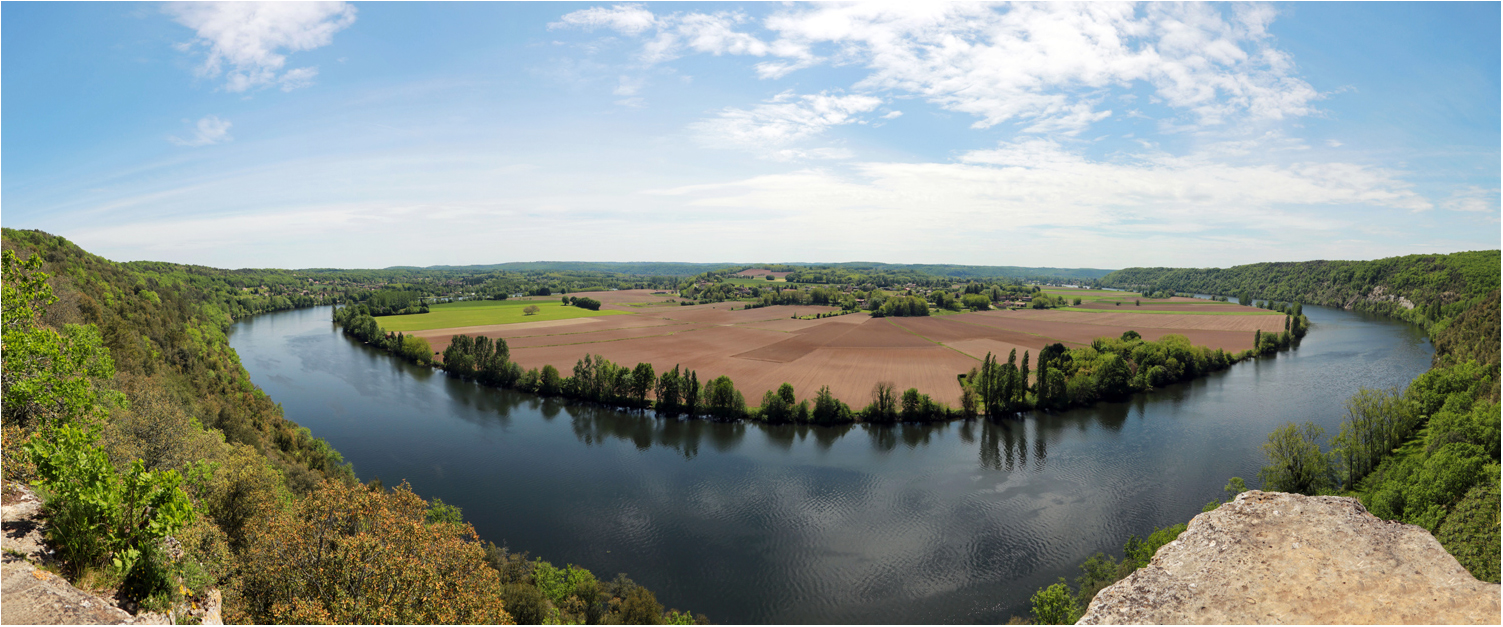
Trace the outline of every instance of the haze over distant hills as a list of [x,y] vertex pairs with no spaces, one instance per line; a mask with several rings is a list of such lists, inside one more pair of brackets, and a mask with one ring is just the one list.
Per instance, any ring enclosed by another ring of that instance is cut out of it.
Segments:
[[1111,273],[1113,269],[961,265],[943,264],[891,264],[876,262],[850,262],[828,263],[791,262],[768,264],[734,263],[633,262],[535,261],[463,266],[438,265],[421,267],[415,266],[393,266],[384,269],[469,270],[481,271],[498,270],[527,271],[591,271],[658,276],[689,276],[729,267],[794,266],[812,268],[873,269],[918,271],[936,275],[963,278],[990,278],[999,277],[1022,278],[1047,277],[1096,279]]

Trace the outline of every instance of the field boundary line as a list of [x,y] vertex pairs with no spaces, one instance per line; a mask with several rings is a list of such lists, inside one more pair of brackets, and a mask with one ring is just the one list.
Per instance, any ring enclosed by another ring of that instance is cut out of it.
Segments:
[[636,337],[600,340],[596,341],[574,342],[521,347],[515,348],[511,350],[527,350],[537,348],[542,348],[566,346],[576,346],[617,342],[670,336],[678,334],[696,331],[701,329],[689,329],[681,332],[672,332]]
[[[675,324],[651,325],[636,327],[630,327],[623,329],[600,329],[585,331],[578,331],[565,333],[518,336],[512,339],[520,339],[534,337],[561,337],[561,336],[614,331],[637,329],[645,329],[691,325],[696,323],[679,323]],[[652,336],[643,336],[647,338]]]
[[955,322],[986,328],[1015,332],[1055,341],[1057,343],[1078,345],[1082,347],[1086,346],[1090,346],[1090,344],[1064,340],[1053,336],[1049,336],[1037,333],[1013,329],[1006,329],[1001,327],[975,322],[960,320],[955,320]]
[[1285,315],[1278,312],[1259,313],[1251,312],[1215,312],[1193,311],[1147,310],[1140,310],[1135,307],[1128,309],[1124,308],[1119,311],[1114,309],[1093,309],[1070,307],[1055,308],[1052,310],[1085,313],[1130,313],[1174,315],[1236,316],[1275,315]]
[[891,318],[888,318],[888,322],[909,333],[915,336],[935,344],[936,345],[950,350],[977,361],[983,361],[959,349],[937,341],[920,334],[917,332],[902,325]]

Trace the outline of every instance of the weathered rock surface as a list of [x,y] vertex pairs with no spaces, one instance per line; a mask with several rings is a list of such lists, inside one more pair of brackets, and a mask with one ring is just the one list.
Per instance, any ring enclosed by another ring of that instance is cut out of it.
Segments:
[[1147,566],[1099,592],[1078,624],[1500,624],[1500,586],[1475,580],[1424,528],[1377,519],[1354,498],[1318,497],[1249,491],[1215,510],[1196,516],[1177,540],[1161,548]]

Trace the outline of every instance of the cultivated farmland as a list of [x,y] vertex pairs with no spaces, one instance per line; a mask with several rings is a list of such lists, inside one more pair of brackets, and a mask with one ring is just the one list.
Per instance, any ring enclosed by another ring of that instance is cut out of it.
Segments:
[[[800,398],[811,397],[824,384],[838,397],[858,407],[867,403],[874,383],[889,380],[901,390],[912,386],[956,407],[960,390],[956,376],[977,366],[988,351],[1005,356],[1011,350],[1036,352],[1055,341],[1073,347],[1088,345],[1095,337],[1116,337],[1131,329],[1152,341],[1170,333],[1185,335],[1195,344],[1235,351],[1252,348],[1254,331],[1283,331],[1284,316],[1251,307],[1186,299],[1155,299],[1157,310],[1172,304],[1183,309],[1169,313],[1143,313],[1130,304],[1086,311],[1034,310],[970,312],[937,317],[877,318],[861,313],[798,321],[792,317],[836,313],[838,308],[817,306],[778,306],[742,310],[739,302],[689,306],[642,306],[663,303],[671,297],[639,289],[587,294],[605,304],[597,313],[549,302],[541,306],[609,316],[523,321],[519,314],[486,326],[470,316],[461,328],[434,328],[412,331],[441,352],[455,334],[507,339],[512,358],[526,369],[550,364],[567,374],[577,360],[589,352],[629,366],[648,361],[659,373],[676,365],[698,371],[701,380],[728,375],[751,402],[785,382],[792,384]],[[1191,307],[1205,303],[1216,310],[1203,312]],[[389,320],[420,316],[382,317],[383,328]],[[1224,312],[1244,315],[1206,315]]]
[[[560,298],[556,297],[549,300],[526,300],[496,301],[492,300],[466,301],[433,305],[429,313],[379,317],[378,323],[384,330],[392,332],[406,332],[513,323],[529,323],[601,316],[619,315],[626,312],[611,310],[593,311],[577,307],[563,305]],[[535,306],[539,309],[537,313],[529,314],[524,311],[528,306]]]

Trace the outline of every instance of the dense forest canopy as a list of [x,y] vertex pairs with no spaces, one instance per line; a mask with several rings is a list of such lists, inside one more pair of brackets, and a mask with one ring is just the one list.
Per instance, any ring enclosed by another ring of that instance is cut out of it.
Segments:
[[1155,291],[1194,292],[1316,304],[1379,313],[1418,324],[1434,334],[1444,328],[1444,323],[1500,289],[1500,250],[1433,255],[1412,255],[1367,261],[1324,261],[1260,263],[1225,268],[1129,268],[1113,272],[1100,279],[1100,286]]

